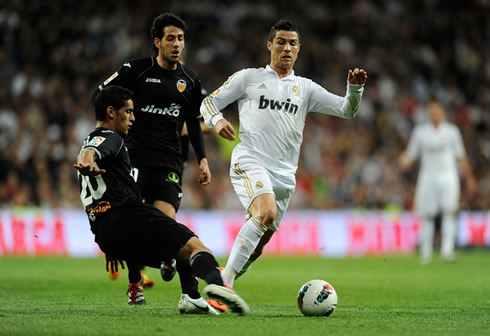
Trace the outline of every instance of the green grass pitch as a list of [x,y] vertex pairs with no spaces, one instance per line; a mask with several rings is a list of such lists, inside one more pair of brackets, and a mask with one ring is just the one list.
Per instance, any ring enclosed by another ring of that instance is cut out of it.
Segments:
[[[177,278],[167,284],[160,280],[158,270],[151,268],[148,272],[157,282],[153,288],[145,290],[146,306],[127,306],[127,271],[122,271],[120,278],[114,281],[107,278],[104,259],[54,258],[0,258],[0,335],[231,335],[486,335],[490,335],[490,250],[460,251],[456,263],[444,263],[436,259],[429,265],[420,265],[416,256],[393,256],[338,259],[303,257],[265,257],[257,262],[248,273],[236,282],[235,288],[250,305],[251,314],[242,318],[228,313],[218,316],[180,315],[176,309],[180,294],[180,286]],[[316,278],[328,281],[336,288],[339,299],[337,310],[329,317],[303,317],[296,306],[296,294],[303,282]]]

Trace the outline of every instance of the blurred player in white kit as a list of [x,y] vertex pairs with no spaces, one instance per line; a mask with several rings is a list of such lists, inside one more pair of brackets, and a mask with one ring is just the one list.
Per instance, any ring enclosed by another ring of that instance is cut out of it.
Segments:
[[466,185],[468,192],[472,193],[476,187],[470,164],[466,156],[461,134],[457,126],[447,121],[444,108],[440,103],[432,101],[427,106],[429,120],[415,127],[410,137],[407,149],[399,159],[402,170],[408,170],[413,167],[416,160],[420,158],[420,164],[415,193],[415,211],[422,217],[423,225],[421,230],[420,251],[421,262],[425,264],[431,262],[433,251],[433,243],[435,227],[435,219],[438,214],[442,215],[441,232],[441,259],[448,261],[453,261],[455,257],[454,253],[457,227],[456,216],[459,209],[460,193],[460,168],[462,174],[466,179]]

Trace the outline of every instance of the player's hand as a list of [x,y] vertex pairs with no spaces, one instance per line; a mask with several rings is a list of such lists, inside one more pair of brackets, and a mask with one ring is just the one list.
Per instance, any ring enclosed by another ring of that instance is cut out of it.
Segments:
[[220,119],[215,126],[215,129],[217,133],[218,134],[222,137],[226,139],[231,141],[235,141],[235,131],[233,127],[230,122],[229,122],[225,119]]
[[90,176],[95,176],[107,172],[103,169],[99,169],[94,161],[96,154],[94,150],[90,148],[86,148],[78,155],[77,159],[77,163],[72,166],[79,171],[81,175]]
[[108,272],[117,273],[119,270],[119,264],[120,264],[122,269],[125,269],[125,264],[123,260],[119,260],[110,256],[109,257],[106,253],[105,257],[106,261],[106,271]]
[[74,164],[73,167],[79,171],[81,175],[90,176],[95,176],[106,172],[105,169],[99,169],[92,164],[88,163],[79,163],[81,162]]
[[399,158],[398,162],[400,167],[403,172],[406,172],[413,166],[414,162],[415,161],[407,156],[408,155],[402,154]]
[[209,167],[207,158],[203,158],[200,162],[200,167],[201,171],[199,179],[199,183],[203,185],[208,185],[211,181],[211,173]]
[[365,84],[365,83],[367,79],[367,72],[362,69],[356,68],[353,70],[349,69],[348,72],[348,77],[347,79],[349,84],[354,84],[361,85]]

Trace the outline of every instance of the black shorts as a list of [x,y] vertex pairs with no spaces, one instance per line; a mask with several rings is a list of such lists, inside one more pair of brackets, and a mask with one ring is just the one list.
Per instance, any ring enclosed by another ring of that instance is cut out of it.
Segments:
[[137,183],[140,189],[142,196],[146,203],[152,204],[157,200],[161,200],[173,205],[176,211],[179,209],[182,197],[182,189],[181,172],[174,169],[162,167],[163,168],[146,167],[138,168]]
[[175,258],[180,248],[184,246],[191,237],[195,236],[194,232],[166,215],[161,211],[150,205],[138,202],[128,204],[121,208],[112,209],[96,219],[92,227],[95,236],[95,240],[103,252],[113,257],[142,265],[159,268],[162,261]]

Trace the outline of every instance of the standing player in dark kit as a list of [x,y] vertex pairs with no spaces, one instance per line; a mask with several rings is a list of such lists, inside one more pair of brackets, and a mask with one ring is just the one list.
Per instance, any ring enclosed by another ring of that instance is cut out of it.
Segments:
[[[96,128],[85,140],[74,167],[78,170],[81,194],[81,200],[89,219],[91,229],[95,236],[95,241],[110,260],[126,260],[129,269],[142,265],[159,267],[161,260],[176,258],[182,263],[188,263],[194,274],[207,282],[204,292],[207,297],[224,300],[227,304],[231,305],[234,312],[241,315],[248,314],[249,308],[245,301],[232,290],[223,286],[218,264],[210,250],[206,248],[193,232],[151,205],[143,203],[139,190],[132,176],[135,171],[132,167],[126,146],[122,136],[126,136],[134,121],[132,92],[117,85],[101,90],[94,101],[97,124]],[[140,274],[131,279],[129,286],[130,304],[145,304]]]
[[[151,30],[153,49],[158,55],[125,63],[93,93],[92,101],[105,86],[118,85],[129,89],[134,92],[135,116],[137,120],[126,140],[134,171],[134,175],[146,203],[153,205],[173,219],[180,206],[182,194],[181,180],[183,167],[181,141],[180,137],[184,122],[187,126],[187,132],[201,169],[200,184],[207,185],[212,179],[205,153],[204,142],[199,120],[200,115],[199,107],[202,100],[200,80],[194,72],[180,62],[185,43],[184,34],[187,28],[185,22],[173,14],[165,13],[155,18]],[[183,294],[179,306],[184,312],[193,312],[185,308],[185,302],[181,306],[181,302],[200,298],[197,281],[192,275],[191,269],[185,264],[177,265],[181,282]],[[175,260],[165,260],[161,267],[162,277],[169,282],[175,273]]]

